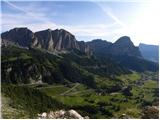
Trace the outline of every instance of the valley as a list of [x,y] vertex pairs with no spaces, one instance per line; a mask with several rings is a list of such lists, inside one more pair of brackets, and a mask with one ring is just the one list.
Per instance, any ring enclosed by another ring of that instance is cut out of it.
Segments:
[[[141,118],[142,114],[143,106],[144,108],[143,104],[148,104],[152,105],[157,100],[158,96],[155,96],[156,92],[156,89],[158,89],[158,81],[152,80],[145,80],[141,86],[131,85],[132,89],[130,92],[133,95],[129,96],[128,95],[123,93],[123,89],[115,92],[108,93],[102,92],[97,92],[96,88],[95,90],[86,88],[82,85],[80,85],[72,89],[73,87],[70,88],[73,90],[66,94],[62,94],[64,90],[65,91],[66,91],[66,87],[61,88],[61,91],[58,93],[53,92],[58,90],[53,88],[45,89],[42,88],[41,90],[50,96],[54,98],[59,100],[66,105],[71,106],[74,110],[78,105],[81,109],[80,112],[83,116],[83,112],[89,112],[88,109],[89,109],[92,109],[89,114],[84,114],[87,115],[91,118],[121,118],[124,113],[128,118]],[[128,85],[133,84],[131,80],[138,81],[142,80],[135,77],[134,78],[135,72],[134,75],[130,75],[123,77],[123,81],[124,80],[128,81]],[[92,106],[95,106],[94,111],[95,111],[94,115],[92,112],[93,110]],[[87,110],[86,110],[84,110],[85,106],[89,106]],[[150,91],[152,88],[152,92]],[[132,77],[129,76],[134,76]]]
[[[25,87],[33,89],[41,92],[41,93],[46,95],[62,103],[62,104],[67,107],[64,109],[73,109],[77,111],[83,116],[89,116],[89,118],[99,118],[97,119],[104,118],[141,118],[143,109],[147,106],[153,106],[151,105],[157,106],[158,104],[158,94],[157,92],[159,88],[157,79],[150,79],[150,74],[154,74],[155,76],[159,73],[154,73],[148,72],[150,73],[136,73],[124,75],[116,76],[120,79],[125,83],[124,88],[115,92],[110,92],[106,93],[105,91],[101,90],[88,88],[88,87],[82,84],[78,83],[73,83],[65,85],[57,84],[58,85],[38,84],[34,84],[19,86],[20,87]],[[97,77],[97,79],[103,80],[103,85],[108,83],[107,80],[105,82],[104,78]],[[129,85],[132,88],[128,91],[124,92],[124,91]],[[19,118],[23,118],[23,114],[21,113],[19,117]],[[142,81],[144,74],[146,77],[146,79]],[[31,112],[24,115],[26,115],[30,116]],[[13,104],[20,104],[17,101]],[[5,117],[7,112],[5,110],[4,119]],[[2,86],[2,95],[3,93],[3,84]],[[13,91],[9,94],[11,94],[16,91]],[[104,87],[108,87],[110,86],[106,86]],[[19,98],[17,99],[21,99],[23,98]],[[44,105],[46,105],[45,102]]]
[[[130,38],[125,36],[120,38],[114,43],[105,43],[104,47],[101,49],[102,41],[98,41],[99,46],[92,41],[89,43],[76,41],[75,37],[70,33],[64,30],[46,30],[36,33],[34,33],[26,28],[16,28],[3,34],[2,39],[3,43],[1,48],[2,52],[1,59],[2,104],[2,118],[38,118],[40,114],[45,114],[53,113],[56,111],[76,111],[83,117],[98,119],[104,118],[105,119],[117,119],[121,118],[123,119],[158,118],[159,106],[159,64],[155,62],[144,59],[141,54],[138,47],[135,47]],[[29,37],[27,43],[25,41],[26,36]],[[53,45],[50,46],[51,43],[56,43]],[[50,39],[55,36],[55,39]],[[46,44],[42,42],[47,41]]]

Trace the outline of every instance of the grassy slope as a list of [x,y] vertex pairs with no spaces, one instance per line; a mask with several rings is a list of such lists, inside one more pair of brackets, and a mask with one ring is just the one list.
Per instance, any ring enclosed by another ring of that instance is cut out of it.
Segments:
[[30,117],[29,113],[25,110],[24,111],[23,106],[19,106],[18,108],[14,107],[14,106],[11,99],[10,98],[5,96],[5,95],[2,94],[1,98],[2,102],[2,106],[1,110],[2,108],[1,115],[2,113],[2,118],[7,119],[25,119],[30,118]]
[[[29,113],[29,118],[34,118],[37,113],[56,109],[60,109],[66,107],[66,105],[68,109],[74,108],[83,115],[87,115],[91,118],[118,118],[124,113],[134,118],[140,118],[141,107],[143,102],[146,101],[152,103],[155,98],[159,98],[155,95],[154,90],[158,88],[158,81],[153,80],[141,81],[143,85],[139,85],[135,84],[141,79],[140,73],[133,72],[132,74],[125,74],[119,76],[109,77],[97,75],[92,74],[96,71],[92,73],[88,73],[87,69],[82,69],[85,67],[81,67],[75,63],[72,62],[71,65],[74,68],[71,74],[74,70],[79,71],[75,73],[78,75],[86,77],[87,75],[94,76],[97,88],[95,89],[89,87],[84,84],[80,84],[65,95],[60,95],[63,93],[71,89],[76,83],[72,85],[68,86],[60,85],[56,85],[54,84],[50,86],[46,85],[39,87],[33,85],[23,86],[12,86],[2,85],[2,92],[8,97],[12,99],[15,106],[20,104],[23,108],[23,109]],[[26,60],[34,59],[41,66],[45,66],[52,68],[53,66],[57,66],[57,62],[62,58],[53,57],[53,58],[49,55],[43,54],[44,56],[40,56],[43,55],[37,51],[30,53],[26,52],[27,50],[20,51],[16,49],[14,53],[16,55],[12,57],[13,53],[7,53],[7,56],[4,55],[2,58],[2,62],[9,61],[15,61],[18,59],[15,57],[20,55],[19,59]],[[133,96],[125,96],[120,89],[113,92],[112,89],[118,86],[123,89],[129,85],[132,86],[132,91]],[[102,93],[102,90],[106,89],[108,93]],[[55,101],[59,101],[58,103],[60,106],[56,106]],[[89,61],[90,63],[94,64],[94,61]],[[83,64],[87,64],[85,59]],[[76,75],[73,80],[77,79]],[[101,91],[101,92],[97,92],[97,89]],[[63,103],[62,107],[60,103]],[[21,117],[23,119],[23,113]],[[81,74],[76,73],[80,72]],[[66,70],[69,71],[70,69]],[[75,58],[78,59],[80,58]],[[87,59],[89,58],[84,58]],[[68,78],[71,76],[67,77]],[[20,108],[15,108],[18,109]]]
[[[61,103],[58,101],[52,98],[41,92],[37,89],[35,89],[31,87],[19,86],[14,85],[10,85],[2,84],[2,92],[3,96],[6,96],[3,98],[9,98],[11,103],[9,107],[20,111],[21,109],[23,113],[23,111],[23,110],[28,112],[28,118],[36,118],[38,113],[45,112],[52,110],[55,110],[65,108],[65,106]],[[2,115],[6,116],[5,114],[7,113],[3,112],[2,111]],[[23,118],[23,114],[22,115],[18,117],[21,118]],[[14,114],[13,117],[11,118],[14,118]],[[6,109],[5,111],[7,111]]]
[[[56,91],[56,89],[52,88],[49,89],[51,90],[46,89],[45,90],[46,94],[50,93],[51,94],[50,95],[59,100],[65,104],[69,106],[72,106],[72,108],[77,108],[77,106],[81,106],[81,108],[82,109],[78,108],[82,114],[86,114],[85,111],[89,112],[83,108],[87,106],[88,108],[88,105],[90,109],[93,109],[98,112],[92,113],[92,112],[88,114],[91,118],[119,118],[122,114],[126,114],[133,118],[140,118],[141,116],[141,108],[143,101],[149,101],[152,103],[155,98],[157,98],[157,96],[152,95],[155,93],[151,90],[158,88],[158,81],[149,80],[145,81],[144,80],[144,84],[140,86],[137,86],[133,84],[134,81],[138,81],[140,78],[140,74],[135,72],[132,74],[118,76],[121,80],[126,82],[128,84],[124,84],[127,85],[132,84],[132,88],[131,92],[133,93],[133,96],[126,96],[124,95],[120,92],[111,93],[103,95],[101,95],[93,91],[90,93],[88,92],[84,94],[79,94],[79,93],[75,95],[61,96],[58,94],[54,92],[51,93],[49,92],[50,90]],[[101,84],[107,83],[109,82],[109,78],[101,78],[100,76],[96,76],[99,82],[100,79],[101,80],[104,82]],[[81,85],[80,88],[81,89],[73,89],[75,90],[70,92],[82,91],[87,89],[87,88]],[[63,87],[59,93],[63,92],[66,87]],[[109,86],[113,84],[110,80]],[[103,108],[102,110],[101,106],[102,104]],[[58,89],[57,89],[58,91],[60,90]],[[140,97],[141,99],[141,100],[139,99]],[[94,106],[94,108],[91,107]],[[141,96],[144,95],[143,97]]]
[[[126,114],[132,117],[133,118],[140,118],[141,114],[141,107],[143,100],[149,101],[152,102],[157,97],[154,94],[153,90],[157,88],[158,88],[158,82],[153,80],[148,80],[143,82],[145,83],[139,86],[133,85],[131,90],[133,94],[133,96],[128,97],[122,94],[122,92],[109,93],[104,95],[101,95],[93,90],[82,84],[80,84],[69,92],[67,95],[61,95],[62,93],[67,91],[74,87],[76,83],[67,86],[61,85],[46,85],[39,87],[31,85],[26,86],[28,89],[28,87],[39,91],[43,94],[52,97],[52,99],[55,99],[67,106],[68,109],[72,109],[71,108],[75,109],[83,115],[87,115],[91,118],[119,118],[122,114]],[[131,81],[131,83],[137,79],[139,79],[139,73],[134,73],[132,74],[124,75],[125,77],[119,76],[124,79],[121,80],[123,81],[128,81],[128,85]],[[15,114],[14,118],[23,118],[28,117],[27,115],[32,118],[33,118],[33,116],[25,113],[31,110],[26,109],[26,107],[22,105],[23,109],[22,112],[20,109],[19,116]],[[23,100],[18,100],[13,102],[19,105],[19,101],[24,103],[27,101]],[[98,75],[98,79],[102,79],[102,80],[108,83],[109,79],[110,78],[106,78],[106,81],[105,80],[104,78],[100,78]],[[40,110],[35,112],[34,113],[34,114],[42,111]],[[45,109],[51,110],[50,106],[49,108]],[[15,95],[14,98],[16,100]],[[18,97],[18,99],[22,98]],[[15,112],[11,112],[11,114],[13,113]],[[25,114],[26,116],[24,116],[24,112]],[[107,85],[111,85],[111,82],[110,84]],[[18,111],[19,109],[16,108]],[[13,96],[10,97],[13,98]],[[3,93],[3,88],[2,91]],[[13,94],[16,95],[18,94]],[[143,97],[141,96],[144,95]],[[136,98],[139,97],[138,99]],[[139,100],[141,99],[142,101]],[[33,109],[32,112],[34,111]]]

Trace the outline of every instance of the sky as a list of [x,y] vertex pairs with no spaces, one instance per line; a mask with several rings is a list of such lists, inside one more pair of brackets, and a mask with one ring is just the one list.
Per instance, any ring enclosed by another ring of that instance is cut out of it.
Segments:
[[115,42],[119,37],[124,36],[129,36],[133,42],[136,46],[140,43],[152,44],[159,45],[160,39],[160,13],[159,15],[160,7],[159,8],[160,3],[159,0],[105,0],[107,1],[101,0],[97,1],[93,0],[88,0],[76,1],[72,0],[68,1],[63,0],[57,1],[50,0],[46,1],[42,1],[34,0],[35,1],[27,0],[29,1],[23,0],[19,1],[9,0],[10,1],[3,0],[1,3],[1,20],[2,32],[9,30],[16,27],[26,27],[34,32],[47,29],[64,29],[74,34],[77,40],[90,41],[94,39],[101,39],[106,40],[111,42]]

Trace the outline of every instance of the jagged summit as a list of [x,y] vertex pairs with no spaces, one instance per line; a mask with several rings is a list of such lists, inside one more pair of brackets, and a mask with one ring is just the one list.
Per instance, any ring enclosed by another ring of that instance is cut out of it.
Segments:
[[2,44],[10,44],[10,43],[24,47],[30,47],[42,49],[53,52],[54,51],[59,51],[59,52],[63,51],[67,51],[78,50],[87,54],[92,54],[93,51],[95,54],[99,54],[103,53],[103,55],[109,55],[107,54],[116,55],[123,55],[136,56],[141,57],[141,54],[138,47],[134,46],[133,42],[131,41],[130,37],[126,36],[123,36],[118,39],[115,43],[113,43],[100,39],[96,39],[87,43],[83,41],[77,41],[74,35],[64,29],[54,29],[56,30],[48,29],[44,30],[35,32],[35,33],[30,30],[26,27],[21,27],[23,28],[15,28],[1,34],[2,40]]
[[67,51],[76,49],[87,54],[90,54],[90,51],[88,46],[84,43],[77,41],[74,35],[67,31],[63,29],[58,29],[54,30],[48,29],[40,31],[34,33],[30,30],[28,28],[24,27],[25,28],[15,28],[1,34],[2,40],[2,44],[10,44],[10,43],[18,45],[24,47],[31,47],[36,48],[45,49],[52,52],[53,51]]

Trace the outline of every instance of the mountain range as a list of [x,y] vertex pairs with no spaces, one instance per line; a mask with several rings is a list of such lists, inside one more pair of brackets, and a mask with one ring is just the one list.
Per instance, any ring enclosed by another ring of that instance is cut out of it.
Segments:
[[[57,82],[64,82],[63,77],[67,79],[71,82],[75,82],[77,81],[83,83],[87,76],[79,73],[80,69],[72,65],[73,62],[83,69],[93,74],[97,74],[105,76],[111,76],[119,74],[123,74],[131,72],[132,70],[140,72],[147,71],[158,71],[158,64],[144,59],[138,47],[134,46],[134,45],[130,38],[126,36],[121,37],[114,43],[109,42],[99,39],[88,42],[81,41],[77,41],[74,35],[67,31],[62,29],[51,30],[49,29],[37,32],[33,32],[27,28],[15,28],[1,34],[2,40],[2,82],[6,81],[15,83],[23,81],[23,83],[34,82],[31,80],[41,81],[49,83]],[[79,80],[74,81],[74,75],[79,76]],[[65,74],[69,72],[67,77]],[[67,63],[63,61],[69,61]],[[50,67],[46,66],[49,65]]]
[[90,47],[92,51],[93,51],[95,55],[102,55],[102,54],[107,56],[108,55],[126,55],[131,56],[142,57],[141,52],[140,52],[138,47],[135,47],[133,43],[129,37],[128,36],[124,36],[120,38],[114,43],[108,42],[104,40],[98,39],[88,42],[87,43]]
[[[129,36],[122,36],[114,43],[99,39],[93,40],[88,42],[78,41],[73,34],[63,29],[52,30],[48,29],[43,31],[33,32],[27,28],[15,28],[1,34],[2,41],[1,52],[1,65],[2,101],[2,114],[3,118],[37,118],[40,114],[52,115],[58,114],[56,110],[75,110],[83,116],[87,116],[90,118],[99,118],[97,119],[106,118],[123,118],[127,119],[132,118],[158,118],[158,98],[159,100],[158,91],[158,77],[159,63],[151,61],[144,57],[143,53],[139,47],[135,47]],[[148,105],[153,106],[154,109],[149,112],[145,110]]]
[[39,31],[34,33],[30,30],[27,28],[15,28],[11,30],[3,33],[1,34],[2,40],[2,44],[13,44],[24,47],[31,47],[35,48],[44,49],[52,52],[55,51],[63,51],[67,50],[69,51],[75,49],[79,50],[87,54],[91,54],[90,53],[88,46],[82,41],[78,41],[76,40],[74,35],[73,35],[67,31],[63,29],[57,30],[59,29],[54,30],[46,29],[48,30]]
[[15,28],[1,34],[2,40],[2,44],[6,45],[8,44],[17,45],[21,47],[28,47],[43,49],[52,52],[63,52],[67,51],[78,50],[88,55],[94,54],[95,55],[99,57],[100,56],[117,55],[121,55],[134,56],[146,59],[154,62],[158,62],[158,46],[149,45],[143,44],[141,43],[138,47],[134,46],[133,42],[131,41],[130,37],[126,36],[121,37],[114,43],[109,42],[105,40],[97,39],[87,42],[81,41],[77,41],[74,35],[67,31],[63,29],[57,30],[59,29],[53,30],[49,29],[41,31],[35,32],[35,33],[30,30],[29,29],[24,27],[25,28]]
[[1,34],[2,40],[2,44],[14,44],[23,47],[31,47],[35,48],[44,49],[51,52],[58,51],[68,51],[76,49],[89,55],[93,51],[96,55],[100,54],[110,55],[108,54],[115,55],[126,55],[133,56],[142,57],[138,47],[135,47],[129,37],[125,36],[122,37],[118,39],[115,43],[111,43],[106,41],[98,40],[94,40],[90,42],[78,41],[76,39],[74,35],[73,35],[69,32],[63,29],[57,30],[59,29],[54,30],[46,29],[48,30],[39,31],[34,33],[30,30],[27,28],[15,28]]

